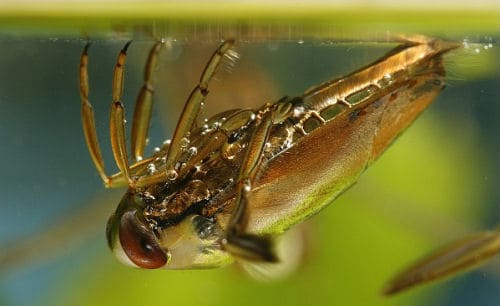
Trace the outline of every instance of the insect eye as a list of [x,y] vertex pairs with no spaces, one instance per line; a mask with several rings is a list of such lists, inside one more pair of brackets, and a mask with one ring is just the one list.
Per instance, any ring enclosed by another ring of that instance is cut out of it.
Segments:
[[141,268],[152,269],[163,267],[168,261],[168,256],[159,245],[154,235],[148,226],[138,218],[135,211],[126,211],[121,217],[119,231],[119,238],[123,251],[134,264]]

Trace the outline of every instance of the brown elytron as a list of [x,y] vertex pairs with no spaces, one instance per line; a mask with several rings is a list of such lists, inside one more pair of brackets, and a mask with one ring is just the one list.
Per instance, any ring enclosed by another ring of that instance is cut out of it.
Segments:
[[253,262],[267,262],[286,261],[286,257],[278,258],[273,249],[273,238],[317,212],[355,182],[360,173],[383,152],[402,131],[428,106],[444,87],[445,77],[442,55],[458,45],[438,40],[423,38],[406,41],[375,62],[345,77],[332,80],[311,89],[298,97],[285,97],[274,103],[268,103],[257,109],[236,109],[222,112],[203,122],[197,122],[200,108],[208,93],[209,82],[225,57],[235,57],[232,40],[226,41],[215,51],[187,100],[171,140],[151,156],[143,157],[152,108],[152,72],[161,48],[161,43],[154,44],[146,64],[144,83],[137,100],[132,124],[131,151],[134,162],[130,160],[125,141],[124,110],[121,100],[127,44],[119,54],[114,73],[110,121],[111,143],[115,160],[120,172],[110,176],[106,174],[97,138],[92,107],[88,99],[87,46],[81,56],[80,75],[83,127],[89,151],[96,168],[107,187],[128,186],[128,190],[108,223],[107,234],[110,247],[121,261],[141,268],[202,268],[217,267],[238,259]]

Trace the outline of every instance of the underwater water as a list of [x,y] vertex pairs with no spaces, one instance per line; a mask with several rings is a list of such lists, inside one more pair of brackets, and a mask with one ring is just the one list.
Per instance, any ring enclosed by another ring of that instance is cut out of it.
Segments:
[[[89,158],[81,129],[78,72],[79,56],[86,42],[79,39],[0,38],[0,140],[1,183],[0,250],[4,253],[21,241],[40,240],[37,234],[65,222],[64,230],[51,232],[49,240],[24,254],[15,254],[11,263],[2,265],[0,277],[0,305],[134,305],[140,304],[204,305],[499,305],[500,272],[498,258],[478,269],[446,281],[423,286],[391,298],[383,298],[380,293],[385,282],[406,265],[434,248],[478,230],[492,228],[500,221],[500,125],[500,48],[496,37],[464,36],[455,39],[469,41],[470,45],[446,55],[447,87],[429,108],[361,178],[359,182],[306,224],[307,250],[304,261],[296,272],[285,279],[274,282],[256,282],[234,267],[197,271],[148,271],[129,268],[117,262],[107,248],[104,233],[107,218],[115,208],[124,190],[105,190]],[[283,40],[239,42],[236,49],[242,57],[233,68],[223,69],[212,83],[204,111],[205,116],[229,108],[256,107],[286,95],[298,95],[311,86],[351,72],[373,61],[396,45],[387,43],[339,42],[331,40]],[[148,152],[171,135],[182,106],[210,54],[218,44],[213,42],[171,40],[162,51],[155,75],[155,106]],[[108,173],[116,171],[109,145],[108,127],[112,72],[116,56],[126,40],[93,40],[89,53],[90,98],[95,108],[97,127]],[[128,53],[124,101],[130,119],[136,95],[142,83],[142,67],[153,40],[139,40],[132,43]]]

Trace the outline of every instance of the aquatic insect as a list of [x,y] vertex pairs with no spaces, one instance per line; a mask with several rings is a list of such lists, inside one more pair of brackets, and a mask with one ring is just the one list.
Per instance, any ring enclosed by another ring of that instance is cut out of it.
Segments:
[[235,57],[232,40],[225,41],[214,53],[203,71],[199,82],[188,97],[172,138],[150,157],[143,157],[152,107],[152,74],[161,46],[158,42],[152,49],[146,64],[144,85],[140,91],[133,116],[130,151],[134,161],[130,160],[125,141],[124,108],[121,102],[127,45],[119,53],[114,72],[110,121],[111,145],[119,173],[110,176],[106,174],[96,132],[93,112],[88,95],[89,90],[87,73],[88,45],[83,50],[80,65],[80,87],[83,128],[90,155],[106,187],[128,186],[127,191],[107,224],[107,237],[110,248],[120,261],[141,268],[191,269],[220,267],[236,260],[254,263],[265,262],[287,262],[286,254],[278,256],[274,248],[275,239],[296,224],[318,212],[354,183],[358,177],[433,100],[446,85],[442,56],[459,45],[437,39],[421,38],[406,41],[375,62],[345,77],[331,80],[310,89],[298,97],[285,97],[273,103],[268,103],[257,109],[235,109],[222,112],[203,122],[197,122],[200,109],[208,93],[209,82],[225,57]]

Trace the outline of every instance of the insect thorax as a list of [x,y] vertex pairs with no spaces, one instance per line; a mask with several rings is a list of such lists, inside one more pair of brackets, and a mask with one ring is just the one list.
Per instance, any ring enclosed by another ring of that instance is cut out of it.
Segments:
[[[315,111],[306,108],[301,98],[292,98],[285,97],[274,103],[265,105],[257,111],[236,109],[220,113],[205,121],[188,135],[183,143],[182,152],[175,166],[177,176],[173,179],[166,179],[158,183],[137,189],[145,204],[144,215],[153,227],[163,227],[176,224],[189,214],[198,214],[209,218],[213,218],[220,214],[230,213],[233,199],[235,195],[237,181],[244,156],[253,132],[264,114],[271,111],[276,113],[268,141],[265,145],[259,166],[259,170],[264,170],[268,161],[284,152],[295,144],[299,139],[318,126],[317,122],[325,122],[324,118],[317,116]],[[143,170],[136,172],[138,176],[156,175],[165,171],[165,162],[168,149],[168,141],[164,146],[149,159],[149,163],[143,166]],[[314,126],[309,123],[315,121]]]

